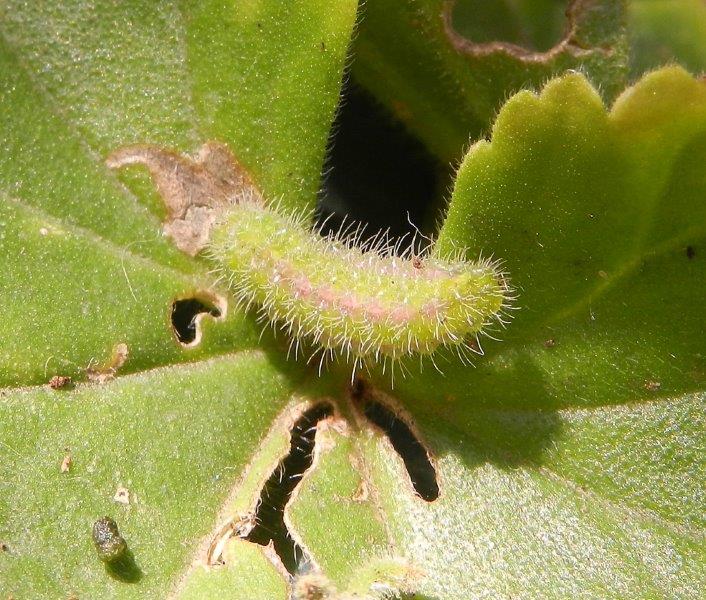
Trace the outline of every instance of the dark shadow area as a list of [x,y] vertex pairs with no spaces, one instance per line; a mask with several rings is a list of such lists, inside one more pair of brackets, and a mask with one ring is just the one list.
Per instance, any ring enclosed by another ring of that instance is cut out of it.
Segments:
[[316,431],[318,422],[332,415],[334,410],[330,404],[319,404],[306,411],[295,423],[290,433],[291,437],[290,450],[287,456],[282,459],[266,482],[262,490],[255,518],[257,523],[246,539],[252,542],[265,546],[271,541],[285,568],[292,574],[300,570],[301,563],[307,560],[302,550],[291,537],[284,521],[284,509],[292,494],[304,474],[312,465]]
[[[502,470],[511,471],[524,468],[535,468],[542,465],[545,453],[552,445],[562,426],[560,418],[555,410],[489,409],[479,409],[474,411],[475,419],[472,425],[437,421],[429,428],[424,428],[427,438],[434,443],[434,452],[438,455],[452,454],[460,458],[469,470],[488,463]],[[420,423],[426,421],[426,417],[420,417]]]
[[445,189],[448,179],[448,169],[434,158],[422,143],[397,122],[363,90],[353,82],[348,82],[344,90],[339,113],[334,125],[330,151],[326,161],[324,180],[317,215],[319,225],[324,224],[323,233],[337,232],[344,221],[366,224],[362,241],[388,228],[391,239],[396,240],[407,234],[405,242],[410,243],[415,230],[411,223],[428,233],[429,214]]
[[[562,420],[558,412],[563,406],[556,404],[556,398],[547,391],[548,382],[546,374],[537,367],[536,361],[524,354],[515,355],[513,364],[501,370],[484,366],[496,356],[497,346],[488,348],[485,356],[474,366],[463,365],[459,361],[443,365],[444,375],[431,368],[425,368],[422,376],[414,379],[401,379],[392,391],[387,386],[380,388],[362,379],[364,387],[354,386],[352,397],[368,397],[386,407],[396,406],[398,402],[408,411],[418,431],[423,433],[424,447],[432,457],[439,458],[446,454],[457,455],[471,470],[487,462],[501,469],[512,469],[542,465],[546,453],[561,434]],[[540,338],[536,343],[546,352],[553,352],[556,348],[546,348]],[[363,406],[364,400],[357,400]]]
[[171,320],[172,326],[179,342],[186,345],[191,344],[196,340],[197,334],[197,317],[201,314],[208,314],[215,318],[221,317],[221,309],[213,303],[204,298],[191,297],[174,301],[172,305]]
[[435,501],[439,495],[439,490],[435,469],[430,460],[426,448],[417,438],[407,423],[386,406],[371,396],[365,383],[360,379],[354,382],[352,393],[353,400],[358,404],[366,418],[383,431],[387,436],[396,452],[400,455],[404,463],[415,491],[427,502]]
[[133,553],[128,549],[119,559],[106,563],[106,571],[111,577],[124,583],[136,583],[142,579],[143,573],[135,561]]

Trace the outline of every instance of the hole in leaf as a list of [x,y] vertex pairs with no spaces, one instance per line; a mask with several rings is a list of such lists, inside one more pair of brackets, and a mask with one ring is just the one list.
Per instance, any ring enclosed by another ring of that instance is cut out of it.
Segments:
[[171,318],[171,324],[178,341],[185,346],[192,347],[199,344],[201,337],[200,322],[203,317],[208,315],[220,321],[225,317],[226,305],[224,300],[205,291],[197,295],[176,300],[172,303]]
[[416,436],[408,424],[387,406],[374,398],[362,380],[357,380],[353,385],[352,394],[354,401],[358,402],[365,417],[385,433],[395,450],[400,456],[404,463],[415,491],[427,502],[435,501],[439,495],[439,490],[435,469],[430,460],[426,449]]
[[285,568],[292,574],[301,570],[300,566],[307,561],[302,549],[298,546],[290,535],[284,520],[284,509],[294,490],[305,473],[312,466],[317,424],[334,413],[330,404],[319,404],[306,411],[295,423],[290,432],[291,438],[289,453],[282,459],[266,482],[261,493],[255,517],[256,524],[246,538],[249,541],[265,546],[271,541]]
[[471,42],[477,44],[509,43],[525,50],[542,52],[547,51],[560,42],[568,25],[567,20],[567,11],[570,4],[567,0],[542,0],[538,2],[489,2],[485,0],[456,0],[451,10],[451,20],[454,30]]
[[324,182],[318,209],[318,224],[323,226],[323,233],[338,232],[345,216],[345,224],[353,222],[367,225],[362,237],[362,242],[388,227],[390,239],[395,240],[404,236],[408,246],[415,231],[411,223],[423,230],[431,209],[435,202],[440,202],[445,186],[445,167],[439,163],[419,140],[411,135],[401,122],[396,121],[366,92],[353,82],[349,82],[344,91],[324,172]]

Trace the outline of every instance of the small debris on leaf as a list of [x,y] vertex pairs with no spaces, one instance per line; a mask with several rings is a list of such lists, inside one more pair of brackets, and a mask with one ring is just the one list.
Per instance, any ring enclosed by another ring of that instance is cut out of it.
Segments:
[[113,499],[117,502],[126,505],[130,505],[130,493],[128,489],[122,486],[117,488],[116,492]]
[[49,387],[55,390],[67,388],[72,385],[72,378],[68,376],[55,375],[50,379],[49,383]]
[[72,457],[67,448],[65,451],[66,452],[60,466],[60,472],[65,473],[69,472],[72,465]]
[[257,522],[255,512],[250,512],[243,515],[239,515],[236,519],[229,519],[221,528],[211,543],[207,552],[206,565],[224,564],[223,554],[228,541],[234,537],[241,538],[246,538],[255,526]]
[[556,346],[556,342],[554,338],[550,338],[546,340],[545,339],[544,346],[546,348],[552,348]]
[[292,596],[294,600],[326,600],[332,598],[338,597],[336,590],[323,574],[313,572],[298,576],[294,581]]
[[645,381],[644,388],[647,390],[652,392],[657,391],[661,388],[661,383],[657,381],[651,380]]
[[367,502],[369,497],[369,491],[367,483],[365,480],[361,480],[361,481],[352,497],[353,502],[360,503]]
[[104,516],[96,521],[93,526],[92,537],[99,557],[103,562],[110,563],[117,561],[124,557],[127,551],[127,543],[120,534],[116,522],[108,516]]
[[115,346],[111,360],[111,364],[112,368],[117,369],[121,367],[126,361],[129,353],[127,344],[122,343]]

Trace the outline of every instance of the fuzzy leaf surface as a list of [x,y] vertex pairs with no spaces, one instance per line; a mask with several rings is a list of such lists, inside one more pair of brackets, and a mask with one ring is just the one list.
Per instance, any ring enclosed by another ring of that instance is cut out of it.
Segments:
[[[8,262],[1,275],[3,321],[14,329],[0,354],[0,542],[0,592],[18,597],[210,597],[257,592],[285,598],[289,584],[258,547],[235,539],[225,545],[223,567],[201,567],[207,548],[225,519],[253,509],[263,484],[287,452],[291,423],[303,406],[323,400],[335,407],[335,416],[317,430],[315,459],[285,511],[284,520],[333,590],[408,592],[424,599],[471,597],[695,597],[704,586],[704,340],[697,335],[704,321],[706,106],[704,85],[676,68],[655,73],[624,93],[609,113],[583,78],[572,75],[553,81],[539,97],[525,91],[511,99],[499,115],[491,140],[473,147],[460,169],[438,251],[461,245],[502,257],[519,293],[517,316],[500,343],[489,343],[474,367],[442,363],[444,378],[430,368],[390,387],[389,377],[373,375],[370,382],[403,417],[433,457],[441,495],[431,503],[416,496],[400,455],[351,400],[350,371],[342,366],[319,378],[304,365],[285,358],[287,346],[260,336],[252,316],[232,309],[224,322],[203,321],[203,343],[189,351],[176,344],[168,322],[172,298],[210,285],[206,262],[184,258],[159,236],[160,206],[148,179],[140,171],[117,178],[103,167],[103,155],[122,143],[145,142],[191,151],[211,137],[227,143],[270,197],[285,193],[289,206],[312,206],[356,5],[271,2],[2,4],[2,127],[0,253]],[[134,558],[131,570],[106,570],[92,549],[91,524],[105,514],[114,516]],[[83,377],[87,363],[106,360],[117,343],[127,343],[131,354],[114,381],[55,391],[43,385],[53,373]],[[129,490],[129,505],[113,500],[121,486]],[[437,147],[450,147],[441,123]]]
[[[163,209],[144,170],[136,170],[121,181],[103,163],[106,155],[125,144],[150,143],[194,153],[209,138],[228,144],[268,197],[277,198],[286,190],[286,204],[298,208],[313,207],[329,128],[337,102],[346,49],[356,10],[356,2],[344,2],[335,14],[326,14],[325,2],[285,6],[277,3],[103,2],[0,2],[0,190],[3,215],[0,253],[8,258],[0,276],[0,289],[15,301],[4,301],[1,315],[19,333],[0,349],[0,385],[25,385],[46,382],[52,374],[78,376],[91,361],[107,361],[115,344],[127,343],[130,354],[125,371],[190,360],[255,344],[260,333],[233,311],[199,347],[186,352],[176,342],[169,325],[172,298],[189,295],[212,284],[207,264],[186,259],[160,231]],[[205,318],[202,328],[207,331],[214,322]],[[85,256],[95,257],[86,268]]]
[[[364,456],[366,484],[398,555],[407,559],[415,591],[429,598],[487,597],[694,598],[704,586],[704,479],[706,344],[699,333],[706,318],[706,263],[700,250],[706,246],[706,178],[706,85],[677,67],[653,73],[622,94],[609,112],[583,76],[570,74],[551,81],[540,95],[522,91],[503,106],[489,140],[473,146],[459,169],[449,211],[435,250],[441,254],[466,245],[472,253],[501,256],[518,294],[516,314],[508,328],[491,332],[503,341],[481,340],[486,353],[471,367],[438,359],[443,377],[429,365],[423,375],[397,380],[388,402],[397,401],[435,461],[441,495],[428,503],[413,492],[410,477],[388,436],[359,417],[361,428],[352,447]],[[305,479],[290,513],[295,529],[324,563],[341,544],[320,522],[335,522],[342,506],[354,497],[341,469],[357,472],[353,462],[338,467],[339,493],[316,494],[334,479],[319,473]],[[361,541],[358,553],[375,547]]]
[[[16,2],[0,1],[0,181],[0,317],[9,329],[0,353],[0,536],[0,595],[22,598],[164,598],[177,584],[216,526],[219,511],[301,379],[301,365],[284,363],[280,350],[264,350],[255,320],[229,306],[224,320],[202,319],[202,343],[187,349],[178,344],[171,326],[172,301],[210,289],[226,299],[224,290],[213,290],[209,264],[183,256],[161,232],[162,204],[144,170],[116,174],[105,167],[105,155],[126,144],[149,143],[190,153],[212,138],[229,145],[269,198],[286,192],[289,207],[313,207],[330,126],[337,103],[348,42],[356,15],[356,1],[341,1],[333,12],[327,2]],[[96,554],[91,537],[92,522],[107,514],[115,519],[135,562],[123,571],[106,569]],[[102,366],[121,343],[129,353],[115,380],[102,384],[86,383],[87,366]],[[53,375],[73,377],[74,389],[52,390],[46,385]],[[118,488],[128,489],[129,505],[114,501]],[[258,554],[252,553],[251,567],[257,571]]]

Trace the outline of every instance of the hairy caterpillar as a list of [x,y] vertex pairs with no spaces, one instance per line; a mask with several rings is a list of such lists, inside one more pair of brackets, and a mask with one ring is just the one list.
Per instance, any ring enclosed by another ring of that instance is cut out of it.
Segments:
[[466,338],[478,333],[487,321],[500,313],[506,300],[506,285],[491,261],[472,263],[460,259],[442,260],[414,255],[397,256],[383,241],[366,249],[353,246],[342,235],[323,237],[306,229],[305,219],[278,211],[257,202],[245,200],[234,206],[212,232],[210,252],[237,298],[248,305],[255,304],[267,319],[282,326],[296,340],[308,338],[324,352],[334,353],[338,348],[349,358],[397,359],[413,354],[430,355],[443,346],[466,347]]
[[132,146],[119,151],[108,159],[109,166],[142,163],[150,170],[171,213],[170,232],[181,249],[194,254],[203,248],[218,266],[216,270],[242,305],[257,307],[261,318],[288,332],[296,355],[301,341],[309,341],[322,358],[340,353],[354,363],[354,368],[369,359],[384,363],[415,355],[432,357],[442,347],[455,349],[463,361],[469,350],[480,353],[477,337],[490,322],[501,321],[510,298],[508,285],[496,262],[489,260],[467,261],[462,253],[443,259],[410,250],[398,256],[383,235],[362,247],[356,247],[356,233],[324,236],[309,229],[307,216],[266,204],[225,146],[209,141],[194,161],[152,146]]

